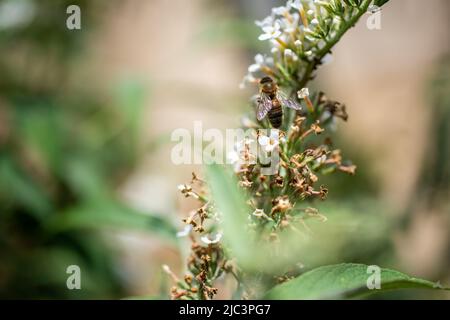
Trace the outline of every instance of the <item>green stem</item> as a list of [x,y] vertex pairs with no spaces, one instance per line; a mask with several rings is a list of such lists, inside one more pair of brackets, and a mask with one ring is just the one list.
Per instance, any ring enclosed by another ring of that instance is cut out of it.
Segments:
[[314,61],[309,64],[302,78],[298,84],[298,90],[306,86],[311,77],[311,75],[318,65],[323,58],[341,38],[351,27],[353,27],[360,18],[367,10],[369,6],[373,0],[364,0],[361,5],[358,9],[357,13],[347,21],[346,20],[342,28],[337,31],[336,35],[330,39],[322,49],[318,53]]

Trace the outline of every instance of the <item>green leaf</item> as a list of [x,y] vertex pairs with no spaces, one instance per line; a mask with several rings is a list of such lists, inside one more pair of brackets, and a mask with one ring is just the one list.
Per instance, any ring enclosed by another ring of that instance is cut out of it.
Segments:
[[350,298],[363,295],[379,293],[387,290],[412,288],[423,289],[439,289],[450,290],[447,288],[443,288],[438,284],[425,280],[409,276],[398,271],[384,268],[380,268],[381,274],[381,288],[369,290],[367,284],[369,278],[374,276],[367,265],[349,263],[339,264],[320,267],[307,272],[296,278],[273,288],[265,294],[265,298],[270,299],[315,299],[338,298]]
[[226,241],[232,249],[233,253],[240,262],[244,264],[250,257],[249,253],[254,252],[251,239],[249,239],[248,234],[245,229],[248,213],[245,209],[248,207],[242,194],[238,189],[236,179],[223,168],[219,165],[213,164],[206,167],[206,172],[213,199],[217,207],[223,216],[224,237]]
[[51,214],[53,207],[51,203],[50,198],[43,188],[39,185],[30,177],[15,163],[6,157],[0,157],[0,198],[4,206],[9,201],[13,201],[27,209],[27,213],[33,216],[39,220],[43,220]]
[[126,206],[111,199],[106,199],[93,203],[88,203],[74,207],[66,211],[49,221],[47,226],[49,231],[56,233],[71,230],[90,229],[113,228],[149,232],[163,236],[167,239],[175,243],[177,241],[176,234],[177,230],[168,219],[161,215],[142,213]]
[[374,5],[375,5],[379,7],[383,6],[383,5],[389,1],[390,0],[376,0],[374,1]]

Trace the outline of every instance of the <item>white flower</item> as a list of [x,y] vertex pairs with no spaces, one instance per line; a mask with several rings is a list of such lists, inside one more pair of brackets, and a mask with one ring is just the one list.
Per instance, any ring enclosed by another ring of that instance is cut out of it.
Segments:
[[258,137],[258,143],[263,147],[266,152],[271,152],[278,146],[280,141],[279,138],[279,131],[274,129],[272,131],[271,129],[270,137],[268,136],[262,135]]
[[322,38],[316,45],[320,50],[324,48],[327,44],[326,41],[325,42]]
[[289,13],[290,9],[289,2],[288,2],[287,6],[283,6],[272,8],[272,14],[274,15],[278,15],[283,16]]
[[294,54],[294,53],[291,49],[287,49],[284,51],[284,55],[288,57],[292,57]]
[[307,12],[307,14],[311,16],[314,15],[315,11],[311,9],[310,8]]
[[266,215],[263,209],[255,209],[255,211],[251,214],[257,217],[259,217],[266,216]]
[[297,61],[298,60],[298,56],[290,49],[286,49],[284,52],[284,54],[285,58],[290,59],[294,61]]
[[273,59],[271,58],[267,58],[261,54],[257,54],[254,59],[255,61],[256,62],[248,67],[248,72],[250,73],[254,73],[259,71],[265,66],[273,64]]
[[370,12],[368,13],[373,14],[379,11],[381,11],[381,7],[372,4],[372,5],[369,6],[367,10],[367,12]]
[[280,24],[278,21],[274,21],[276,22],[271,26],[266,26],[262,27],[262,29],[264,33],[259,36],[258,39],[261,41],[269,40],[270,39],[274,39],[280,37],[282,33],[280,30]]
[[300,99],[304,99],[304,98],[309,96],[309,89],[307,88],[303,88],[297,92],[298,98]]
[[255,77],[251,74],[250,73],[245,76],[239,85],[240,90],[241,89],[244,89],[248,83],[255,83],[257,81]]
[[163,267],[161,268],[165,271],[163,272],[170,273],[172,272],[169,266],[165,264],[161,266]]
[[291,19],[283,19],[280,21],[281,25],[282,28],[285,33],[290,33],[295,32],[296,28],[297,29],[300,18],[300,16],[298,13],[294,13],[291,15]]
[[289,6],[298,10],[302,9],[302,5],[300,0],[292,0],[289,2]]
[[262,28],[268,26],[272,26],[274,23],[274,18],[272,16],[268,16],[262,20],[258,21],[255,21],[255,23],[257,26]]
[[315,19],[312,19],[310,23],[311,25],[315,26],[319,24],[319,22],[317,18],[313,18]]
[[[239,141],[234,145],[234,150],[227,153],[227,163],[233,165],[234,172],[238,172],[241,170],[241,166],[247,162],[253,161],[257,157],[251,153],[252,149],[251,146],[254,140],[247,137],[242,140],[243,141]],[[245,153],[248,157],[247,161],[244,155]]]
[[271,49],[271,53],[273,54],[277,54],[279,51],[280,50],[276,47],[274,47]]
[[333,56],[329,53],[328,53],[322,58],[321,63],[324,65],[331,63],[333,60]]
[[275,47],[281,50],[281,48],[280,41],[277,40],[281,40],[283,42],[289,42],[288,35],[289,34],[283,33],[279,37],[275,39],[271,39],[269,40],[273,48],[274,47]]
[[211,239],[209,234],[201,237],[201,241],[206,244],[213,244],[218,243],[221,239],[223,234],[220,232],[218,232],[215,236],[215,237]]
[[247,116],[243,116],[242,118],[241,116],[241,121],[240,121],[242,126],[246,128],[254,128],[258,126],[258,125]]
[[316,159],[315,160],[316,164],[319,165],[323,164],[327,160],[327,156],[326,155],[322,155],[322,156]]
[[234,164],[238,162],[240,159],[239,153],[236,151],[230,151],[227,155],[227,159],[230,164]]
[[243,149],[251,145],[254,141],[254,140],[248,137],[245,137],[243,140],[239,141],[235,144],[235,148],[239,150],[240,151],[245,150]]
[[258,54],[254,57],[255,63],[249,66],[248,69],[249,72],[252,73],[256,72],[260,70],[264,63],[264,57],[262,54]]
[[179,237],[185,237],[189,234],[192,229],[192,225],[190,224],[186,225],[185,225],[184,229],[176,233],[176,236]]
[[302,46],[302,42],[300,40],[296,40],[294,43],[295,46],[299,48],[300,47]]
[[[262,217],[268,220],[273,221],[273,219],[268,216],[264,211],[263,209],[255,209],[253,213],[251,214],[254,216],[260,218]],[[252,217],[248,216],[249,219]]]

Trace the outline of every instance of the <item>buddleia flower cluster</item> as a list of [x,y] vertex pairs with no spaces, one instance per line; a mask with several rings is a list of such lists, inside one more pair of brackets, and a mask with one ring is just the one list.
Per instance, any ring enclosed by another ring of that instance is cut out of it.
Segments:
[[261,28],[261,34],[259,40],[268,42],[270,46],[270,55],[259,54],[255,55],[255,63],[248,68],[248,73],[244,78],[241,87],[249,83],[257,83],[260,76],[264,74],[275,78],[279,85],[293,87],[297,90],[302,89],[311,78],[315,69],[321,64],[331,61],[331,49],[348,29],[353,26],[364,13],[373,11],[376,5],[370,0],[290,0],[283,6],[273,8],[270,15],[260,21],[256,21],[256,25]]
[[[243,118],[242,125],[244,129],[254,129],[254,134],[236,143],[236,148],[229,156],[240,188],[247,198],[248,232],[258,233],[260,241],[276,242],[283,231],[294,229],[299,232],[310,232],[305,221],[310,218],[326,222],[326,215],[310,205],[316,200],[325,200],[330,190],[319,181],[321,176],[336,172],[355,175],[356,166],[342,157],[341,150],[335,148],[330,135],[336,127],[337,121],[348,121],[345,104],[330,99],[322,92],[311,92],[306,86],[316,68],[327,60],[333,46],[340,38],[369,8],[373,1],[361,0],[332,0],[328,1],[295,0],[287,2],[285,6],[274,8],[269,16],[255,23],[263,30],[258,39],[270,43],[270,55],[257,54],[245,77],[245,84],[258,84],[262,77],[271,77],[285,93],[302,106],[301,110],[284,109],[283,123],[279,130],[272,128],[268,120],[258,121],[254,115],[257,102],[251,104],[251,111]],[[207,183],[193,173],[192,182],[178,186],[180,191],[185,197],[196,198],[200,206],[183,219],[185,227],[177,236],[190,238],[191,252],[187,261],[186,275],[180,279],[165,265],[164,269],[175,282],[171,292],[172,299],[211,299],[218,293],[217,280],[225,274],[231,275],[240,285],[247,276],[234,261],[233,257],[222,242],[221,214],[208,194]],[[254,145],[268,154],[279,154],[279,163],[275,172],[269,175],[264,173],[264,165],[257,161],[258,155],[255,151]],[[240,298],[252,298],[257,297],[250,287],[241,293]],[[283,273],[274,277],[282,280],[287,278]],[[298,230],[297,225],[305,226],[303,230]]]

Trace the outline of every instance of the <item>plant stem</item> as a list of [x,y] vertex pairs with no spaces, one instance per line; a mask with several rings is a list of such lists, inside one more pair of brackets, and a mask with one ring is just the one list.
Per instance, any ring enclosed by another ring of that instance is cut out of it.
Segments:
[[330,39],[322,49],[318,51],[318,53],[314,61],[309,64],[302,78],[298,83],[297,89],[299,90],[306,86],[306,85],[310,79],[312,74],[316,68],[323,58],[341,38],[349,29],[355,25],[355,24],[360,18],[367,10],[369,6],[372,2],[372,0],[364,0],[361,5],[358,9],[357,13],[347,21],[345,21],[344,25],[341,29],[337,31],[336,35]]

